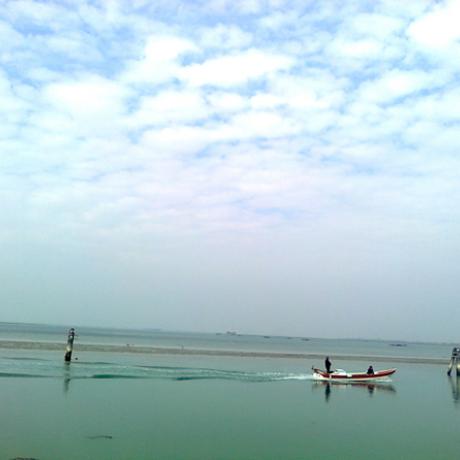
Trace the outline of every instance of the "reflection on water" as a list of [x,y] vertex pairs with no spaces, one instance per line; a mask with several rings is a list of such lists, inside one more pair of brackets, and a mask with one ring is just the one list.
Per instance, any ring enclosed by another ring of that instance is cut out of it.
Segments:
[[396,390],[392,383],[388,382],[385,383],[381,382],[377,383],[363,382],[346,382],[348,383],[340,382],[315,381],[313,384],[313,389],[324,387],[325,402],[329,402],[332,392],[339,391],[356,388],[360,388],[368,391],[369,396],[373,397],[374,393],[382,392],[386,393],[390,393],[396,394]]
[[331,385],[330,383],[326,383],[325,390],[325,398],[326,402],[328,402],[330,397],[331,391]]
[[64,379],[64,385],[63,390],[64,388],[64,393],[67,394],[69,390],[71,378],[71,368],[70,363],[64,363],[64,369],[63,373]]
[[458,404],[460,401],[460,378],[456,375],[452,375],[449,379],[450,384],[452,392],[454,403]]

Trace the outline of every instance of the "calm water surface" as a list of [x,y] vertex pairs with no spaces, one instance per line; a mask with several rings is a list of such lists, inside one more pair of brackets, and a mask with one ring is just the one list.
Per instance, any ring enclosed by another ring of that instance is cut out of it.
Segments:
[[[370,457],[380,459],[457,459],[460,448],[460,406],[457,381],[447,378],[445,366],[413,364],[400,364],[392,382],[379,385],[330,385],[311,381],[311,365],[322,363],[305,360],[203,356],[165,356],[104,353],[78,353],[78,360],[69,366],[63,365],[61,353],[32,350],[0,350],[0,460],[20,457],[55,460],[92,459],[317,459],[365,459]],[[368,363],[340,361],[340,367],[350,370],[362,370]],[[379,363],[376,368],[394,367],[390,357],[388,363]]]

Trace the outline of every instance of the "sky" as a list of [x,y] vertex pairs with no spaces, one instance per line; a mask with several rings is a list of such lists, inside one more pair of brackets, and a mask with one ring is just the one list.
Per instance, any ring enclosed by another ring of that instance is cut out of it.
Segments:
[[460,342],[460,77],[460,1],[449,1],[167,0],[60,1],[2,0],[0,8],[0,321],[199,331],[219,331],[323,337],[349,337]]

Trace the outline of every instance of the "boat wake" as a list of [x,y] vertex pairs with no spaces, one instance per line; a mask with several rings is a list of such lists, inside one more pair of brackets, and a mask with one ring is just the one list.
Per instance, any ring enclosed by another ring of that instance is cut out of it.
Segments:
[[266,382],[297,381],[312,380],[312,375],[305,373],[271,372],[245,371],[210,368],[201,368],[166,366],[135,365],[106,362],[87,362],[79,361],[68,365],[48,360],[27,360],[21,359],[16,362],[11,357],[0,361],[0,378],[59,378],[75,380],[88,379],[104,380],[117,379],[157,379],[181,381],[208,380],[220,380],[261,383]]

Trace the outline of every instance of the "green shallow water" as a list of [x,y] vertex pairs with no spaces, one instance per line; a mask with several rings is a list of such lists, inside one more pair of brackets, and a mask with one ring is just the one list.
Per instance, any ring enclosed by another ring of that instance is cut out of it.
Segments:
[[[328,385],[309,380],[313,362],[296,360],[207,357],[153,356],[118,354],[85,354],[68,368],[63,365],[61,354],[10,350],[0,352],[0,365],[4,376],[0,378],[0,459],[30,457],[42,460],[104,459],[317,459],[368,459],[450,459],[457,458],[460,447],[460,404],[455,399],[457,389],[447,377],[443,366],[412,364],[400,365],[392,383],[379,386],[357,385]],[[340,361],[340,367],[359,371],[364,363]],[[393,367],[391,361],[377,367]]]

